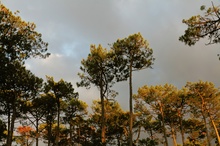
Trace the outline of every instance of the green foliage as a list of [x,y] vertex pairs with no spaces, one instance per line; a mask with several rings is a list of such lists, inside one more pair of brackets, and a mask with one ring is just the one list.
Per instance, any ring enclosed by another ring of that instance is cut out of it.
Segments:
[[[81,128],[85,121],[84,122],[84,118],[87,114],[87,109],[88,105],[86,103],[75,98],[73,98],[69,100],[65,102],[64,101],[62,106],[63,107],[61,107],[65,115],[65,117],[63,117],[64,122],[69,124],[68,128],[69,140],[68,144],[70,145],[74,145],[74,143],[81,143],[81,141],[83,141],[80,135],[81,134],[77,135],[79,129],[83,129]],[[77,128],[78,130],[76,130]]]
[[27,103],[35,97],[35,96],[40,93],[38,92],[43,80],[37,77],[28,70],[22,65],[18,62],[17,61],[5,67],[6,69],[3,71],[11,70],[2,78],[1,76],[0,87],[0,98],[1,96],[0,103],[1,106],[0,111],[1,109],[1,114],[6,116],[7,117],[7,124],[10,125],[7,130],[8,130],[7,140],[8,146],[11,142],[12,136],[15,120],[22,117],[22,113],[26,112],[26,107]]
[[47,46],[48,44],[42,41],[41,34],[35,31],[36,25],[33,23],[23,21],[17,14],[13,13],[3,5],[1,3],[0,8],[0,38],[0,53],[5,55],[1,57],[3,57],[9,59],[10,61],[17,60],[21,60],[21,61],[30,57],[33,56],[47,57],[50,53],[45,53],[47,50]]
[[[86,103],[78,99],[78,94],[74,90],[71,83],[62,80],[55,82],[53,78],[47,76],[46,82],[43,87],[43,80],[37,77],[24,67],[25,60],[31,57],[40,57],[44,58],[48,56],[47,49],[47,43],[43,42],[41,38],[41,34],[35,31],[36,27],[33,23],[25,22],[16,14],[14,14],[2,5],[0,6],[0,68],[1,72],[0,81],[0,115],[8,120],[0,120],[0,140],[7,138],[7,145],[11,146],[14,124],[19,118],[25,124],[25,116],[30,122],[29,124],[36,128],[36,138],[42,138],[47,141],[48,145],[81,145],[85,146],[100,145],[128,145],[129,133],[136,134],[136,139],[132,141],[134,144],[152,146],[166,143],[166,138],[176,140],[176,135],[182,135],[182,145],[190,146],[193,145],[201,146],[215,141],[218,137],[220,110],[219,89],[215,87],[213,83],[200,81],[195,83],[188,82],[184,88],[179,90],[174,86],[169,84],[152,86],[143,86],[138,90],[138,94],[134,96],[135,103],[134,108],[134,114],[123,111],[118,103],[112,100],[103,100],[107,98],[115,97],[118,94],[110,89],[116,82],[131,79],[130,84],[130,97],[132,97],[132,72],[134,71],[152,67],[154,61],[153,52],[146,40],[139,33],[131,35],[123,39],[119,39],[112,45],[110,51],[100,45],[91,45],[89,54],[87,58],[82,60],[81,73],[78,74],[81,80],[77,85],[89,88],[93,83],[100,91],[101,101],[95,101],[92,107],[93,113],[88,115]],[[210,44],[215,43],[219,43],[219,7],[213,7],[206,9],[205,5],[200,7],[205,16],[193,16],[189,19],[182,22],[189,26],[184,35],[180,37],[180,41],[182,41],[189,45],[193,45],[201,38],[208,37]],[[105,132],[105,141],[103,141],[103,135],[100,136],[103,131]],[[134,125],[130,126],[130,119],[134,121]],[[41,91],[44,86],[44,93]],[[62,122],[69,125],[62,125]],[[63,118],[59,118],[62,113]],[[178,145],[173,141],[174,145]],[[218,129],[215,129],[216,124]]]
[[[197,110],[194,112],[198,114],[198,116],[201,115],[201,112],[205,112],[207,116],[208,113],[206,112],[214,113],[216,114],[218,110],[219,109],[214,109],[217,108],[219,103],[218,102],[220,93],[217,88],[215,88],[214,84],[210,82],[204,82],[200,81],[195,83],[188,82],[186,86],[189,90],[188,93],[188,95],[190,99],[190,103],[189,104],[191,107],[192,111]],[[215,110],[213,112],[209,111],[211,110]]]
[[[105,113],[106,125],[106,138],[107,144],[112,145],[119,145],[123,143],[127,143],[128,131],[128,121],[129,115],[128,113],[123,111],[118,103],[114,101],[112,102],[105,100],[105,109],[106,115]],[[93,114],[91,114],[91,120],[94,125],[94,127],[97,127],[97,131],[99,134],[101,127],[101,105],[100,101],[94,100],[92,106]]]
[[38,102],[37,104],[39,105],[42,111],[43,113],[44,111],[44,118],[43,118],[44,120],[49,122],[52,123],[53,123],[56,116],[57,108],[56,104],[56,100],[54,96],[51,94],[42,94],[40,98],[39,97],[38,101],[34,100],[34,102]]
[[85,116],[87,113],[87,109],[88,105],[84,102],[78,99],[74,98],[73,98],[69,100],[68,101],[63,103],[62,111],[63,110],[65,114],[65,121],[68,121],[66,122],[71,123],[71,120],[76,117],[81,116]]
[[76,98],[78,97],[78,93],[74,93],[74,88],[73,88],[71,83],[69,82],[65,82],[65,81],[61,79],[60,81],[56,82],[54,81],[53,77],[48,77],[47,75],[47,83],[45,83],[45,92],[46,94],[50,94],[54,96],[56,100],[57,112],[57,123],[56,138],[55,142],[57,146],[58,146],[59,142],[60,142],[59,138],[60,130],[60,121],[61,105],[61,101],[70,100],[72,98]]
[[67,99],[76,98],[78,97],[78,93],[74,93],[74,88],[72,86],[71,82],[67,82],[62,79],[60,81],[56,82],[54,81],[53,77],[51,77],[47,76],[47,83],[45,85],[45,93],[50,93],[55,95],[55,97],[59,99],[60,98],[65,98]]
[[[167,137],[172,136],[173,141],[176,146],[175,141],[177,133],[180,133],[182,137],[182,144],[184,145],[211,144],[216,139],[218,140],[219,135],[215,128],[219,121],[219,111],[220,106],[219,93],[219,89],[215,87],[213,83],[209,82],[204,82],[200,81],[194,83],[188,82],[185,87],[180,90],[171,85],[166,84],[162,86],[163,85],[149,86],[144,86],[138,89],[138,94],[134,96],[135,102],[135,109],[139,126],[142,126],[146,131],[150,137],[155,137],[162,141]],[[159,133],[163,133],[163,137],[160,137]],[[185,139],[186,135],[188,140]],[[153,123],[150,121],[156,121]]]
[[97,48],[95,45],[91,45],[90,48],[90,53],[85,61],[85,59],[84,58],[81,62],[82,66],[80,68],[82,72],[78,74],[81,79],[81,82],[76,84],[79,86],[83,86],[89,88],[91,84],[95,85],[100,91],[100,96],[102,108],[102,129],[101,136],[102,144],[106,143],[105,142],[105,132],[106,134],[105,127],[105,111],[104,98],[108,99],[109,98],[115,97],[117,93],[113,91],[110,89],[113,85],[115,76],[112,63],[113,65],[112,51],[109,51],[100,45]]
[[[13,104],[25,104],[27,101],[32,99],[32,98],[38,93],[39,87],[40,89],[43,81],[42,79],[37,77],[28,70],[23,66],[19,63],[17,62],[15,63],[10,65],[10,72],[7,73],[7,77],[3,78],[0,79],[2,79],[0,83],[0,89],[2,97],[0,102],[4,105],[1,107],[5,109],[2,109],[7,113],[8,110],[12,110],[14,108],[10,107],[15,105]],[[9,105],[9,107],[11,108],[7,109]],[[3,106],[6,105],[8,106]]]
[[110,88],[114,83],[113,78],[114,80],[114,75],[112,71],[112,61],[113,61],[111,57],[112,56],[111,52],[104,48],[100,45],[99,44],[97,48],[95,45],[91,45],[90,48],[90,55],[89,53],[87,59],[83,59],[81,62],[82,66],[80,68],[82,72],[83,73],[78,73],[79,77],[81,78],[81,82],[77,83],[78,86],[83,86],[89,88],[92,83],[100,89],[101,87],[104,88],[102,95],[103,93],[103,95],[110,90]]
[[174,136],[173,129],[177,128],[175,126],[175,125],[178,119],[176,112],[170,105],[171,101],[170,98],[174,97],[175,99],[177,96],[176,92],[177,88],[172,85],[166,84],[164,86],[160,85],[154,86],[147,87],[149,86],[144,86],[140,88],[139,87],[138,94],[134,96],[136,97],[134,98],[139,99],[146,103],[157,116],[156,120],[161,124],[159,127],[158,133],[159,132],[163,133],[166,145],[168,145],[168,142],[167,137],[169,136],[167,126],[169,126],[171,130],[170,131],[169,133],[173,136]]
[[202,38],[208,37],[209,43],[207,44],[215,44],[220,42],[219,28],[220,16],[220,10],[218,5],[217,7],[213,5],[213,6],[207,9],[206,9],[204,5],[200,8],[204,13],[204,14],[202,17],[201,15],[193,16],[187,20],[184,19],[182,22],[186,24],[189,27],[185,30],[185,34],[180,37],[179,36],[179,40],[190,46],[193,45]]
[[114,65],[119,69],[116,69],[116,74],[118,71],[119,75],[117,73],[116,76],[116,80],[118,81],[125,80],[129,77],[129,108],[130,112],[129,123],[129,146],[132,146],[133,140],[132,141],[133,136],[132,132],[133,122],[133,108],[132,97],[133,93],[132,86],[132,72],[136,70],[141,70],[147,68],[151,68],[153,64],[154,59],[153,56],[153,51],[149,46],[147,42],[142,36],[139,32],[138,34],[134,34],[129,36],[129,37],[123,39],[119,39],[114,43],[113,44],[112,49],[114,53]]
[[[43,138],[47,140],[48,143],[52,143],[50,142],[53,141],[52,130],[53,127],[52,127],[55,122],[55,120],[57,112],[56,100],[53,94],[49,94],[49,93],[47,94],[43,94],[37,102],[39,102],[40,104],[39,104],[41,109],[44,114],[43,113],[43,118],[42,118],[44,122],[44,125],[42,129],[41,127],[43,126],[38,127],[40,128],[38,129],[44,133],[44,131],[46,131],[44,135],[43,133]],[[43,101],[43,104],[41,104],[42,103]]]
[[34,97],[39,93],[38,89],[42,86],[42,82],[43,80],[37,77],[24,67],[24,61],[29,58],[38,56],[42,58],[49,56],[49,53],[47,53],[47,46],[48,44],[43,41],[41,37],[41,34],[35,31],[36,27],[34,23],[25,22],[16,14],[18,13],[13,13],[3,5],[1,3],[0,6],[0,66],[1,73],[0,80],[0,93],[1,115],[5,115],[7,117],[7,128],[8,132],[7,137],[7,145],[11,146],[12,140],[12,136],[14,128],[14,124],[16,120],[22,116],[22,112],[26,111],[26,104]]
[[[139,33],[128,36],[128,37],[123,39],[119,39],[114,43],[113,44],[112,48],[116,56],[115,60],[116,59],[120,60],[115,63],[119,63],[120,63],[122,67],[119,70],[124,69],[128,71],[129,71],[127,67],[131,66],[133,70],[140,70],[146,68],[151,68],[153,64],[154,59],[155,60],[152,55],[153,55],[153,51],[149,46],[148,42],[144,39],[140,33]],[[125,72],[125,77],[128,77],[128,73]],[[124,66],[126,67],[123,68],[123,65]],[[118,66],[117,64],[115,65]]]

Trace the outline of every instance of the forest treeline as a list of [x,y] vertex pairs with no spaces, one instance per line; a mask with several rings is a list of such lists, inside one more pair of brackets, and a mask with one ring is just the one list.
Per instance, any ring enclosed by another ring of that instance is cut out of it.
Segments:
[[[123,39],[119,39],[109,45],[110,49],[103,48],[101,45],[90,45],[90,52],[87,57],[81,61],[81,72],[78,73],[81,82],[76,83],[78,87],[85,87],[89,90],[90,86],[95,86],[100,94],[100,100],[95,100],[91,106],[92,112],[87,111],[88,105],[79,99],[80,93],[75,92],[72,83],[62,79],[56,81],[51,77],[46,75],[46,81],[34,75],[31,71],[26,69],[25,65],[25,61],[32,57],[38,57],[44,59],[50,55],[48,52],[48,44],[41,39],[42,35],[35,31],[36,25],[33,23],[23,21],[18,15],[18,13],[13,13],[3,5],[1,3],[0,8],[0,68],[1,72],[0,79],[0,137],[1,145],[11,146],[15,143],[23,146],[38,145],[42,142],[49,146],[72,146],[76,145],[89,146],[104,146],[108,145],[127,146],[127,145],[150,146],[162,145],[203,146],[220,145],[220,139],[219,135],[220,125],[220,89],[216,87],[213,83],[200,81],[196,82],[187,82],[183,88],[179,89],[171,84],[150,86],[146,85],[139,88],[137,93],[133,93],[133,72],[145,69],[152,69],[154,61],[153,52],[148,43],[139,32]],[[208,36],[210,44],[219,42],[218,28],[219,22],[219,8],[214,6],[206,10],[204,5],[200,9],[206,12],[204,16],[195,16],[182,22],[189,26],[184,35],[180,37],[180,41],[184,42],[188,45],[193,45],[201,38]],[[112,90],[113,85],[128,79],[129,89],[129,111],[124,111],[120,106],[115,99],[118,93]]]

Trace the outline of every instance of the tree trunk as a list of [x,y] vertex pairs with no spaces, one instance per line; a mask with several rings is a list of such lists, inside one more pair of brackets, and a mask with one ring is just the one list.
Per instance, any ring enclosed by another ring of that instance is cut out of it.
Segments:
[[11,124],[10,128],[9,137],[8,145],[6,146],[11,146],[12,144],[13,133],[14,129],[14,125],[16,117],[16,106],[13,106],[13,111],[11,119]]
[[59,130],[60,126],[60,104],[59,97],[56,96],[57,100],[57,109],[58,107],[57,112],[57,124],[56,133],[56,137],[55,142],[56,146],[59,146],[59,141],[60,137],[59,139],[60,132],[60,128]]
[[165,124],[163,110],[162,105],[159,101],[160,110],[162,119],[162,123],[164,136],[165,141],[164,145],[167,146],[168,146],[168,142],[166,134],[166,129]]
[[183,146],[185,145],[185,139],[183,127],[183,123],[182,114],[181,112],[183,108],[181,105],[181,110],[179,111],[178,109],[178,114],[180,125],[180,131],[181,135],[182,143]]
[[39,121],[37,117],[36,122],[36,146],[38,146],[39,136],[39,131],[38,127],[39,123],[38,124]]
[[213,120],[211,118],[211,121],[215,131],[218,142],[219,146],[220,144],[220,137],[219,136],[218,129],[217,129],[215,124]]
[[101,122],[102,120],[101,126],[102,132],[101,130],[101,135],[102,145],[106,145],[105,142],[106,144],[105,132],[105,128],[106,130],[105,125],[105,114],[104,103],[104,99],[102,96],[101,100],[102,108],[102,115],[101,120],[102,118]]
[[138,142],[140,137],[141,131],[141,126],[138,127],[138,132],[137,137],[135,141],[136,145]]
[[10,127],[11,123],[10,125],[11,121],[11,117],[10,108],[8,106],[8,111],[9,109],[8,114],[8,126],[7,124],[8,128],[6,129],[8,129],[7,142],[6,142],[8,146],[9,144],[10,137],[9,139],[10,135],[10,130],[11,128]]
[[[12,109],[12,113],[11,117],[8,118],[9,122],[7,122],[11,125],[7,127],[9,128],[8,131],[7,146],[12,146],[12,142],[14,127],[14,125],[16,117],[16,109],[15,100],[17,96],[15,94],[14,96],[16,97],[13,98]],[[10,110],[8,111],[10,112]],[[10,115],[10,113],[8,114]]]
[[210,114],[209,110],[208,109],[208,114],[213,127],[217,138],[218,143],[220,146],[220,139],[218,130],[212,117]]
[[206,131],[206,135],[208,144],[208,146],[211,146],[210,138],[208,129],[207,124],[207,123],[204,113],[202,111],[202,115],[205,126]]
[[130,114],[129,119],[129,146],[132,146],[133,144],[133,134],[132,130],[133,126],[133,109],[132,96],[133,92],[132,85],[132,60],[129,67],[129,94],[130,92],[129,97],[129,106],[130,112],[129,116]]
[[182,145],[184,146],[185,144],[185,137],[182,123],[182,119],[180,119],[180,129],[181,133]]
[[73,137],[72,132],[73,131],[72,120],[71,118],[70,120],[70,124],[69,122],[70,126],[70,144],[73,146],[73,139],[72,141]]
[[205,125],[206,133],[207,140],[208,144],[208,146],[211,146],[211,142],[208,129],[207,123],[205,115],[205,109],[206,111],[205,106],[205,102],[202,96],[199,94],[200,97],[202,101],[201,110],[202,108],[202,117]]
[[101,74],[100,85],[100,91],[101,105],[101,141],[103,146],[107,145],[106,144],[105,132],[106,128],[105,125],[105,111],[104,98],[103,87],[103,83],[102,78],[103,78]]
[[172,126],[171,130],[173,142],[173,146],[177,146],[176,137],[175,132],[173,126]]
[[52,116],[49,114],[47,121],[47,125],[48,135],[47,133],[48,139],[48,146],[51,146],[51,139],[52,135],[51,128],[52,130],[52,125],[51,120],[52,122]]

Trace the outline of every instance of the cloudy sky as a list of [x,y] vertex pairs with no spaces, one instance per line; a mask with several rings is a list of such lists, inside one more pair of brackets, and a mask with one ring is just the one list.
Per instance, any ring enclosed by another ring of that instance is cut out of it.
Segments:
[[[62,78],[67,81],[72,83],[80,95],[80,99],[87,102],[90,106],[92,100],[98,99],[98,90],[94,88],[87,90],[83,88],[77,88],[75,83],[80,80],[77,74],[79,70],[81,59],[86,58],[90,50],[90,44],[100,44],[108,49],[108,45],[120,38],[124,38],[139,31],[143,36],[149,42],[150,46],[154,51],[155,62],[152,69],[148,69],[134,73],[134,93],[136,93],[137,89],[144,85],[155,85],[169,83],[181,88],[189,81],[194,82],[201,80],[213,82],[218,88],[220,85],[220,62],[216,54],[220,53],[220,47],[216,45],[207,46],[208,40],[202,40],[193,47],[189,47],[178,41],[179,36],[181,36],[187,27],[182,23],[182,19],[186,19],[193,15],[202,14],[200,10],[201,5],[211,6],[211,1],[207,0],[34,0],[0,0],[4,5],[12,11],[19,10],[23,20],[33,22],[37,25],[37,31],[42,33],[44,41],[49,43],[49,51],[52,55],[46,59],[31,59],[26,62],[26,66],[36,75],[45,79],[45,75],[53,76],[56,81]],[[115,98],[121,105],[123,109],[128,110],[128,86],[126,81],[122,83],[117,83],[114,87],[120,94]],[[220,0],[214,0],[215,6],[220,4]]]

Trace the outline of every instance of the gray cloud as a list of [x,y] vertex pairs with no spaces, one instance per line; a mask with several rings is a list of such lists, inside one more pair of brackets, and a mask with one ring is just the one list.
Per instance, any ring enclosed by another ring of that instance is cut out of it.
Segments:
[[[46,0],[31,1],[21,0],[17,1],[11,0],[2,0],[2,3],[6,5],[10,10],[14,11],[19,10],[22,18],[26,21],[30,21],[37,24],[37,30],[42,33],[44,41],[49,42],[49,50],[52,54],[48,59],[44,60],[34,59],[28,60],[27,64],[32,71],[37,75],[44,78],[46,74],[52,76],[57,80],[61,78],[74,83],[80,80],[77,76],[80,65],[80,61],[88,55],[90,44],[101,44],[106,47],[108,43],[112,43],[119,38],[123,38],[129,35],[140,31],[147,40],[154,51],[154,56],[156,59],[153,69],[149,69],[134,73],[134,94],[138,88],[146,84],[151,85],[170,83],[180,88],[185,85],[187,81],[196,81],[201,80],[214,82],[218,87],[220,83],[218,80],[220,73],[220,63],[217,57],[220,48],[216,45],[208,46],[204,45],[207,41],[203,40],[194,46],[189,47],[178,41],[178,37],[183,34],[186,27],[182,22],[182,19],[186,19],[193,15],[201,14],[199,9],[201,5],[211,6],[211,1],[201,0],[196,1],[188,0],[181,1],[179,0],[160,1],[162,0],[141,0],[137,1],[133,0],[95,0],[91,1],[81,0],[67,0],[63,1],[57,0]],[[126,82],[121,83],[117,83],[114,88],[119,92],[119,96],[116,98],[124,109],[128,109],[128,87]],[[75,89],[80,92],[80,98],[91,104],[91,99],[97,99],[98,93],[95,87],[91,90],[86,90],[82,88]]]

